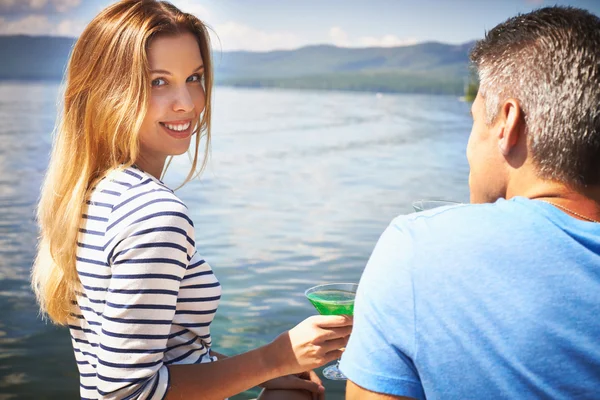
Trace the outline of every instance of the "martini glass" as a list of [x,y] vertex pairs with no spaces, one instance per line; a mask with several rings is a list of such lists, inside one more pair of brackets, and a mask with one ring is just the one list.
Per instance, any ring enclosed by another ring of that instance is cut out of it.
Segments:
[[419,200],[412,203],[413,208],[415,212],[419,212],[443,206],[457,205],[462,203],[454,201],[440,200]]
[[[333,283],[320,285],[310,288],[305,291],[305,295],[321,315],[353,315],[355,295],[359,284],[347,283]],[[328,366],[323,371],[323,376],[328,379],[333,380],[345,380],[347,379],[339,369],[339,359],[335,365]]]

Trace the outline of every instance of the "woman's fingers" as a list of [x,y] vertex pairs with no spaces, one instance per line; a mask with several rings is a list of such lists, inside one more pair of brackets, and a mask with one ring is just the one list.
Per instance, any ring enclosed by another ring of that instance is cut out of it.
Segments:
[[325,391],[321,380],[316,373],[312,370],[310,370],[309,372],[308,370],[309,379],[320,386],[324,389],[318,392],[320,393],[313,394],[313,399],[316,400],[324,400],[325,398]]
[[318,386],[318,391],[311,391],[311,400],[324,400],[324,395],[325,389],[322,384],[322,382],[317,375],[312,369],[307,371],[296,374],[297,377],[304,380],[309,381]]
[[301,389],[309,391],[312,393],[318,394],[324,392],[324,388],[320,383],[314,382],[310,380],[305,379],[296,377],[294,377],[293,388],[296,389]]
[[323,365],[333,361],[338,360],[340,359],[343,353],[343,351],[339,350],[334,350],[327,353],[326,353],[324,357],[325,361],[323,364]]
[[270,347],[272,357],[281,361],[276,362],[282,366],[283,372],[292,373],[314,368],[334,360],[342,353],[333,351],[345,346],[352,329],[353,320],[351,316],[319,316],[308,318],[286,333],[279,336]]
[[333,328],[349,326],[353,326],[353,317],[349,315],[316,315],[309,318],[313,324],[321,328]]
[[335,340],[340,338],[347,337],[351,334],[352,330],[352,326],[346,326],[348,327],[335,328],[323,329],[320,338],[324,341],[328,341]]
[[347,345],[349,338],[348,336],[336,339],[327,341],[322,345],[323,350],[327,353],[334,350],[341,350]]
[[308,379],[316,383],[321,386],[322,386],[322,382],[321,380],[314,370],[310,370],[309,372],[308,370]]
[[349,336],[352,330],[353,324],[353,320],[352,316],[345,315],[329,316],[319,316],[310,317],[311,322],[316,329],[320,331],[319,336],[318,334],[320,340],[327,341]]

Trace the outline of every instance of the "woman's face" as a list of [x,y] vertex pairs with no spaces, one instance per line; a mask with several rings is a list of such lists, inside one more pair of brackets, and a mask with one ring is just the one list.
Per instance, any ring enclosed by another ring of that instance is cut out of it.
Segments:
[[196,123],[205,106],[205,93],[203,85],[203,62],[197,40],[190,32],[174,36],[159,36],[151,41],[148,51],[148,57],[150,66],[151,92],[148,109],[140,131],[140,151],[139,160],[135,161],[141,168],[146,170],[161,171],[167,156],[182,154],[188,149]]

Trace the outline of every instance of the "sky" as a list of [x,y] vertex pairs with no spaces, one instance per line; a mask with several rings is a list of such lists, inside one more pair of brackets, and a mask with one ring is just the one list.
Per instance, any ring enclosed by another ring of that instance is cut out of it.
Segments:
[[[213,47],[226,51],[240,50],[251,51],[265,51],[297,48],[309,45],[330,44],[342,47],[387,47],[407,45],[428,41],[435,41],[452,44],[459,44],[482,38],[486,31],[512,16],[545,6],[566,5],[583,8],[600,16],[600,0],[345,0],[171,0],[176,6],[199,17],[213,30],[212,37]],[[47,35],[77,37],[96,14],[115,0],[0,0],[0,35],[14,34]]]

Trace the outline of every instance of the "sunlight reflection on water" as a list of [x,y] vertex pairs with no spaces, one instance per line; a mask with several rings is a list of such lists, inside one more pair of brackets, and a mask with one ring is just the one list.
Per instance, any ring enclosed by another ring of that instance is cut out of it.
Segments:
[[[306,288],[325,282],[356,282],[379,235],[395,215],[410,212],[412,200],[433,197],[445,197],[460,201],[468,201],[468,169],[464,152],[471,123],[467,105],[449,96],[387,95],[377,99],[374,94],[216,88],[212,159],[201,180],[192,181],[177,193],[188,206],[196,227],[197,248],[212,266],[223,286],[223,300],[212,326],[216,351],[233,354],[264,344],[315,312],[303,294]],[[78,381],[68,332],[41,322],[29,283],[29,274],[36,247],[35,205],[48,159],[59,85],[43,83],[0,83],[0,360],[0,392],[23,398],[69,399],[78,395]],[[176,188],[187,175],[187,156],[176,158],[164,181]],[[343,385],[327,381],[328,399],[343,399]],[[233,397],[245,400],[252,393]]]

